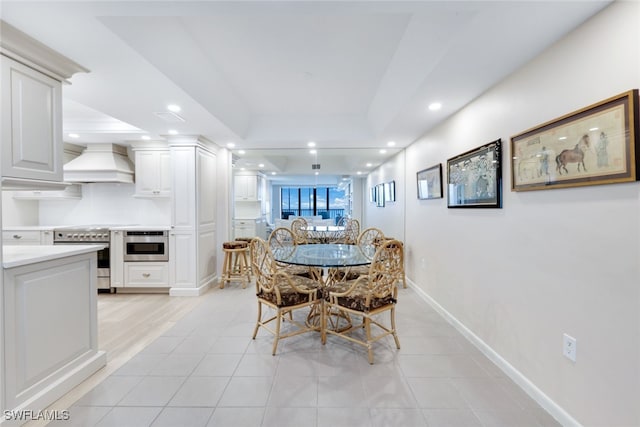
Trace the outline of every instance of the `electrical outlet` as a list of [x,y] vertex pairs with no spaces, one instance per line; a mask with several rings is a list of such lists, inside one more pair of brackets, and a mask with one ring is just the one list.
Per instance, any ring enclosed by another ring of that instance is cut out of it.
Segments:
[[577,346],[576,348],[577,343],[575,338],[570,336],[566,332],[563,336],[563,355],[567,358],[576,363],[576,356]]

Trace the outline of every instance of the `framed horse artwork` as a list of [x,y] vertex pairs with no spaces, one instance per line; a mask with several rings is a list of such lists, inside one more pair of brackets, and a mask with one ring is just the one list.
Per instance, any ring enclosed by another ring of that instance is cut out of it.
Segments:
[[638,180],[639,159],[637,153],[640,148],[638,130],[638,90],[634,89],[563,116],[511,137],[511,191],[524,191],[626,182]]

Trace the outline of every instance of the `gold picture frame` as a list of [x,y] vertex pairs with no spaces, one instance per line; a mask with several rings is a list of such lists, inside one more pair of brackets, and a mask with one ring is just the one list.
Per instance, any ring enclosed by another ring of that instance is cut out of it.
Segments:
[[566,115],[511,137],[511,191],[537,190],[637,181],[639,139],[638,134],[638,90],[634,89]]

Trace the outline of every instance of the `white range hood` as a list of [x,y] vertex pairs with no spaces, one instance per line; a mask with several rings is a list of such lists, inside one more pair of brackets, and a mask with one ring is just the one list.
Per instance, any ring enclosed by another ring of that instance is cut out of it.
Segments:
[[121,146],[114,144],[90,144],[84,150],[82,154],[64,165],[64,181],[69,182],[94,183],[99,182],[124,183],[134,183],[134,171],[133,166],[127,155],[126,147]]

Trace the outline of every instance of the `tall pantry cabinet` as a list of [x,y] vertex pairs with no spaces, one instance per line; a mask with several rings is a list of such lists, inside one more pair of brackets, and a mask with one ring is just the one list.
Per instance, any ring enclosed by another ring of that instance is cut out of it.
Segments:
[[216,245],[217,155],[215,147],[207,141],[200,138],[186,137],[170,138],[169,145],[171,153],[173,189],[172,194],[172,223],[171,227],[170,252],[175,261],[171,263],[170,279],[173,285],[169,294],[179,296],[193,296],[202,294],[214,280],[216,275]]

